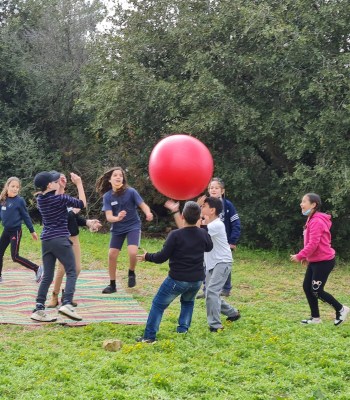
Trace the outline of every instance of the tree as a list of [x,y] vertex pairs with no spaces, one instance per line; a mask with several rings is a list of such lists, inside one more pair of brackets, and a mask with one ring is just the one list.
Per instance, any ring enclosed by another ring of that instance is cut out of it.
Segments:
[[157,141],[165,135],[176,132],[189,132],[207,144],[214,156],[217,173],[227,181],[228,195],[234,199],[243,221],[245,243],[267,246],[286,247],[299,241],[302,224],[298,207],[300,196],[309,191],[319,192],[325,201],[326,209],[331,210],[336,218],[335,243],[340,250],[348,233],[344,227],[348,215],[349,123],[349,34],[350,4],[345,1],[330,2],[326,1],[309,2],[304,0],[278,2],[273,0],[255,1],[237,0],[143,1],[133,0],[131,9],[116,12],[112,35],[104,37],[92,68],[85,76],[84,92],[81,101],[89,110],[95,110],[94,125],[106,142],[115,144],[117,158],[139,178],[138,186],[157,202],[162,200],[150,189],[147,179],[147,162],[150,151]]

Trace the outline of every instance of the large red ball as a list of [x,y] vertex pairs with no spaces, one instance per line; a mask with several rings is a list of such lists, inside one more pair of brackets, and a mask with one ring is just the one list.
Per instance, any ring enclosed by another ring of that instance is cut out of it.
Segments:
[[205,190],[213,174],[213,159],[208,149],[202,142],[195,138],[187,135],[177,134],[165,138],[158,143],[154,148],[150,156],[149,163],[149,173],[152,183],[159,192],[172,199],[179,200],[186,200],[194,198]]

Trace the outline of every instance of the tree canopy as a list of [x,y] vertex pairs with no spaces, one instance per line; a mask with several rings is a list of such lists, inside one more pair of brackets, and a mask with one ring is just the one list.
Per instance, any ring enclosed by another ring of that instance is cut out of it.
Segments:
[[151,150],[160,139],[172,133],[189,133],[205,143],[213,155],[216,174],[226,181],[226,195],[235,204],[242,220],[242,242],[254,246],[285,248],[299,244],[303,222],[299,207],[300,197],[306,192],[318,192],[323,200],[325,210],[334,216],[334,247],[346,256],[349,225],[350,106],[349,99],[349,47],[350,5],[348,1],[259,0],[131,0],[129,8],[116,7],[109,21],[110,30],[103,31],[96,28],[106,13],[99,1],[90,2],[66,0],[31,1],[22,2],[15,12],[8,1],[6,17],[2,16],[0,43],[1,174],[3,179],[16,173],[30,182],[36,170],[51,166],[63,170],[74,169],[84,177],[94,212],[100,208],[93,189],[97,175],[106,167],[119,164],[126,169],[130,182],[154,208],[166,200],[150,184],[147,166]]

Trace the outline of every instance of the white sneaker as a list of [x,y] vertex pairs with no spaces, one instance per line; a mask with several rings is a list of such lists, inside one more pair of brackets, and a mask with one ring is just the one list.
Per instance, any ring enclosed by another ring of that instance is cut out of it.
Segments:
[[337,326],[344,322],[345,321],[347,317],[349,312],[350,312],[350,308],[344,305],[342,309],[338,312],[336,312],[336,317],[334,321],[334,325]]
[[66,304],[62,306],[61,306],[58,311],[59,313],[64,315],[71,319],[78,321],[81,321],[82,319],[82,318],[76,311],[74,307],[70,304]]
[[320,318],[316,319],[317,318],[310,317],[309,319],[305,319],[300,322],[303,324],[318,324],[322,323],[322,320]]
[[53,322],[57,320],[57,317],[52,317],[48,315],[45,311],[46,310],[36,310],[38,311],[34,311],[31,316],[31,319],[40,322]]
[[40,283],[43,277],[43,267],[41,266],[40,265],[36,273],[36,277],[35,279],[37,283]]

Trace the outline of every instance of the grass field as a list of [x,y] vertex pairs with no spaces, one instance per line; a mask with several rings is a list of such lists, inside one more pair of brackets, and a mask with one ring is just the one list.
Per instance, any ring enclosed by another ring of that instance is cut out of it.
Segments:
[[[192,327],[188,335],[176,335],[176,323],[180,304],[176,300],[165,313],[156,344],[151,345],[135,343],[135,337],[143,333],[143,326],[126,326],[103,323],[77,328],[46,326],[35,328],[0,325],[0,400],[54,399],[149,400],[192,399],[219,400],[234,399],[244,400],[263,399],[327,399],[350,400],[350,366],[349,355],[350,321],[338,327],[333,326],[334,312],[325,304],[320,304],[323,324],[315,326],[302,326],[299,321],[310,313],[301,287],[305,268],[288,262],[288,255],[239,248],[236,253],[233,274],[233,291],[229,301],[241,310],[242,318],[233,324],[225,324],[225,331],[216,334],[209,332],[206,321],[205,304],[202,299],[196,302]],[[148,311],[153,296],[168,270],[167,266],[145,263],[138,265],[138,286],[128,290]],[[106,259],[109,235],[81,232],[84,269],[106,269],[106,285],[108,282]],[[349,266],[343,263],[332,274],[326,288],[342,302],[349,304]],[[26,231],[21,246],[23,255],[40,261],[40,244],[32,241]],[[122,339],[123,350],[113,353],[105,351],[102,347],[104,339]],[[126,288],[127,263],[126,252],[123,249],[119,271],[119,279]],[[161,249],[162,241],[143,239],[141,246],[150,251]],[[5,269],[15,267],[7,253]]]

